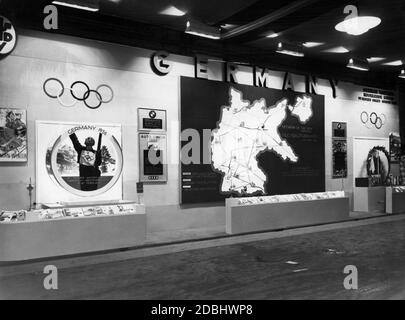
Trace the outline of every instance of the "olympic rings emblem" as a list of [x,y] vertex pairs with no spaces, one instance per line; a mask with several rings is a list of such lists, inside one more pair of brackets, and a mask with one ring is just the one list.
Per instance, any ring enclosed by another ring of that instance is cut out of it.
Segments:
[[363,111],[360,116],[361,121],[368,129],[372,129],[372,125],[378,130],[382,128],[386,123],[387,119],[385,114],[381,114],[379,117],[376,112],[372,112],[370,115],[367,111]]
[[[93,109],[97,109],[104,103],[109,103],[113,100],[114,96],[114,91],[110,86],[106,84],[102,84],[98,86],[95,90],[91,89],[84,81],[74,81],[70,87],[65,87],[62,81],[56,78],[48,78],[43,85],[43,90],[47,96],[53,99],[57,99],[62,106],[69,107],[73,107],[77,102],[82,101],[88,108]],[[50,82],[55,82],[59,87],[60,85],[60,90],[55,94],[50,93],[48,87]],[[61,100],[63,95],[64,95],[65,91],[69,91],[72,97],[74,98],[72,103],[67,103]],[[100,89],[107,89],[110,93],[105,99],[102,94],[100,93]],[[88,102],[89,98],[94,95],[96,99],[96,103],[92,105]],[[80,95],[76,89],[81,86],[85,89]]]

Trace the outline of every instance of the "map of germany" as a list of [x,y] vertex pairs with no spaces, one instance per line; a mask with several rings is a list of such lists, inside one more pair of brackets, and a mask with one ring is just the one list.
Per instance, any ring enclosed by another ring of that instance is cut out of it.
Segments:
[[265,99],[254,101],[252,105],[251,102],[244,100],[241,92],[231,87],[229,93],[231,105],[222,107],[222,113],[221,118],[217,125],[217,129],[213,130],[211,147],[212,153],[212,164],[215,169],[223,174],[221,189],[222,193],[233,192],[245,194],[265,193],[266,175],[259,167],[257,157],[261,152],[273,151],[285,161],[298,162],[299,158],[287,141],[282,139],[278,131],[279,127],[287,119],[289,109],[291,115],[297,117],[301,124],[305,124],[313,117],[312,98],[305,96],[297,98],[294,106],[290,105],[288,99],[282,99],[273,106],[267,107]]

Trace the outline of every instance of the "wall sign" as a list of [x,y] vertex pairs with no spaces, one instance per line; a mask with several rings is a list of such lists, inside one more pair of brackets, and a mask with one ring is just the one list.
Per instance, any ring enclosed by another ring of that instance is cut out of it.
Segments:
[[164,134],[140,133],[139,136],[139,144],[140,166],[140,182],[147,182],[151,183],[162,182],[167,182],[167,136]]
[[167,59],[170,55],[171,54],[165,51],[159,51],[155,53],[154,53],[151,58],[151,62],[152,70],[157,74],[163,76],[169,74],[171,71],[173,66],[173,62]]
[[122,180],[123,158],[121,147],[121,125],[101,125],[89,123],[68,123],[37,121],[37,162],[37,203],[71,202],[115,200],[122,200]]
[[5,17],[0,15],[0,56],[10,54],[14,49],[16,45],[17,39],[17,37],[15,29],[10,20]]
[[371,88],[363,88],[363,90],[362,95],[358,97],[358,100],[368,102],[380,103],[385,104],[397,104],[397,103],[394,91],[383,90]]
[[26,110],[5,108],[0,110],[0,162],[26,162],[28,159],[27,134],[27,123]]
[[138,108],[138,131],[146,131],[151,132],[156,131],[165,132],[167,129],[166,110],[155,109],[143,108]]

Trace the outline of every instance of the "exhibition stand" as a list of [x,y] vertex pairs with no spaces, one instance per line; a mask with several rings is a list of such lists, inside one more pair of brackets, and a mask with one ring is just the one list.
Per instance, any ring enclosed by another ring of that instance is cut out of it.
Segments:
[[405,187],[387,187],[386,190],[386,213],[390,214],[394,214],[405,213]]
[[[49,210],[42,211],[42,215],[37,212],[31,212],[27,213],[24,221],[0,222],[0,262],[12,262],[86,253],[132,247],[143,244],[146,238],[146,214],[144,205],[132,204],[133,210],[129,211],[103,214],[101,211],[95,215],[83,216],[61,216],[53,219]],[[104,207],[83,208],[83,212],[96,212]],[[113,206],[108,206],[110,211]],[[65,211],[73,210],[64,208]]]
[[299,199],[296,195],[291,195],[286,199],[282,199],[283,196],[271,197],[247,198],[243,199],[231,198],[226,200],[226,232],[229,234],[240,234],[253,232],[273,230],[304,226],[344,221],[349,219],[349,198],[344,196],[344,192],[332,196],[318,197],[319,194],[304,195],[303,200]]

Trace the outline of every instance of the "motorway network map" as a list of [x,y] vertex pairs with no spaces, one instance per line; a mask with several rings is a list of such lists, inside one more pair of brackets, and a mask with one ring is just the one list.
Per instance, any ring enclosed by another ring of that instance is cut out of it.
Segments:
[[312,98],[305,95],[296,98],[292,105],[287,98],[282,99],[273,106],[267,106],[265,98],[252,102],[243,99],[243,93],[230,86],[229,95],[229,106],[223,106],[221,118],[212,134],[212,164],[215,169],[223,174],[221,193],[234,193],[251,195],[257,193],[265,193],[265,186],[267,182],[267,175],[260,168],[256,157],[263,152],[272,151],[278,155],[284,161],[295,163],[299,162],[299,157],[287,141],[282,139],[279,133],[279,128],[288,116],[296,116],[301,124],[305,124],[313,117]]

